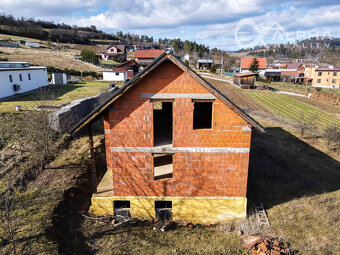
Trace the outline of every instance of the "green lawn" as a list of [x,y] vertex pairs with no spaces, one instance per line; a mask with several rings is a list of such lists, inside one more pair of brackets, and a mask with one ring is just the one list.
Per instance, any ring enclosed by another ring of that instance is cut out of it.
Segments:
[[[304,94],[306,93],[306,86],[303,84],[295,84],[288,82],[271,82],[270,84],[268,83],[260,82],[256,82],[257,87],[258,86],[262,85],[271,87],[275,89],[280,90]],[[310,91],[318,91],[335,94],[340,94],[340,89],[319,88],[312,87],[307,87]]]
[[108,83],[100,82],[81,82],[76,84],[71,84],[60,86],[55,86],[41,92],[37,92],[32,94],[20,96],[4,102],[0,102],[0,112],[15,112],[15,105],[20,105],[24,111],[31,110],[41,105],[45,105],[58,106],[69,103],[77,99],[92,96],[94,96],[104,89],[108,88]]
[[101,64],[108,65],[115,65],[119,64],[119,62],[112,60],[101,60],[101,62],[100,60]]
[[295,122],[299,120],[303,113],[306,117],[311,116],[315,116],[315,122],[320,128],[324,128],[333,124],[340,124],[340,119],[333,115],[309,105],[296,100],[286,95],[274,93],[266,92],[252,91],[242,91],[246,94],[273,112],[282,117],[291,121]]

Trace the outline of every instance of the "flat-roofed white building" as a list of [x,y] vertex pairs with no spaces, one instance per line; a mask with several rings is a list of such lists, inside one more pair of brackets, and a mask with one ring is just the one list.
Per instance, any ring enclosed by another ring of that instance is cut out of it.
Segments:
[[48,84],[47,68],[40,66],[29,66],[29,62],[0,62],[0,98],[4,98],[23,93],[31,91],[43,86],[47,86]]
[[106,81],[123,81],[123,82],[127,80],[128,78],[128,72],[126,71],[118,71],[108,70],[104,70],[103,73],[103,80]]

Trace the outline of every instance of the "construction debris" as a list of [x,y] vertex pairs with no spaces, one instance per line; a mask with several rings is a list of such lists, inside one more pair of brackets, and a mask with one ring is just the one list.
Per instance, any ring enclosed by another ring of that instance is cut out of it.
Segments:
[[87,218],[85,219],[95,220],[99,222],[97,223],[104,225],[108,224],[112,224],[114,228],[128,223],[131,224],[133,224],[137,222],[137,219],[129,217],[120,216],[118,215],[114,216],[110,215],[105,216],[107,215],[97,217],[93,217],[83,214],[83,217]]
[[298,251],[292,249],[289,243],[285,242],[284,243],[282,239],[269,236],[247,236],[241,238],[241,242],[247,250],[244,251],[244,254],[249,255],[294,255],[298,253]]
[[166,221],[164,222],[157,222],[157,223],[153,228],[153,230],[157,230],[163,232],[164,232],[174,227],[176,223],[172,221]]

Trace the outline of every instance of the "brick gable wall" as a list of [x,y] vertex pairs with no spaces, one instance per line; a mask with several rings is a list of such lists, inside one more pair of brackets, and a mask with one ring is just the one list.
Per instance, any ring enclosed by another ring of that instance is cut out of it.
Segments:
[[[114,103],[110,110],[105,115],[104,120],[107,162],[108,166],[113,172],[114,196],[181,196],[188,197],[193,196],[246,197],[249,153],[214,153],[176,152],[173,157],[173,178],[153,181],[153,160],[151,152],[111,152],[111,147],[153,147],[153,106],[149,99],[141,97],[141,93],[209,93],[207,90],[171,62],[165,62]],[[213,103],[213,122],[212,129],[193,130],[192,126],[193,120],[193,104],[192,99],[176,98],[173,104],[173,147],[215,147],[250,148],[251,131],[242,131],[242,127],[248,124],[218,99]]]

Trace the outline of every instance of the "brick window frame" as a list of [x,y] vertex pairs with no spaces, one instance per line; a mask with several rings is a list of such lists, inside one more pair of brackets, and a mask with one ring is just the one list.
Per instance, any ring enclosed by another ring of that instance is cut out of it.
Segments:
[[[167,179],[169,180],[173,179],[173,175],[174,167],[173,168],[174,157],[175,153],[152,153],[152,175],[153,181],[158,181]],[[167,157],[171,157],[171,173],[172,174],[168,173],[161,175],[155,175],[155,160],[157,156],[164,157],[169,156]]]
[[[193,131],[200,130],[213,130],[214,116],[214,105],[215,99],[192,99],[193,109],[193,127],[192,125]],[[194,128],[194,117],[195,107],[195,103],[211,103],[211,127],[209,128]]]

